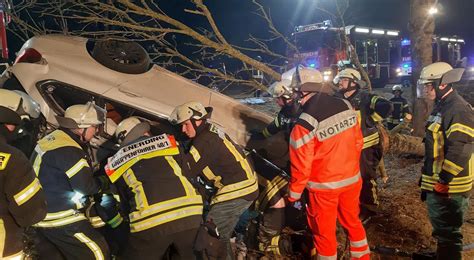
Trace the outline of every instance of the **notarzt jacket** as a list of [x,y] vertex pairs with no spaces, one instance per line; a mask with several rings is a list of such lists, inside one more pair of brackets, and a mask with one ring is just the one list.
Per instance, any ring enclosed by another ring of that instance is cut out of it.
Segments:
[[408,103],[406,99],[402,97],[394,97],[390,99],[390,101],[393,106],[393,110],[390,116],[387,120],[388,123],[396,124],[400,124],[400,119],[404,119],[406,115],[410,113],[410,111]]
[[0,258],[12,257],[20,254],[23,249],[23,228],[34,224],[42,220],[46,214],[46,204],[44,195],[40,183],[32,169],[31,164],[22,152],[6,143],[4,137],[0,135],[0,230],[0,250]]
[[291,202],[299,199],[304,189],[323,191],[330,191],[343,188],[356,183],[360,180],[359,159],[362,146],[362,135],[357,120],[357,115],[348,102],[342,99],[324,94],[317,93],[304,104],[303,111],[291,133],[290,143],[291,176],[289,198]]
[[85,215],[77,211],[83,207],[81,200],[84,196],[96,194],[100,191],[100,187],[94,178],[87,153],[85,152],[85,148],[81,146],[77,136],[67,130],[56,130],[39,141],[32,156],[33,162],[33,167],[43,187],[46,197],[48,209],[48,213],[45,219],[36,225],[39,227],[58,227],[80,221],[86,219]]
[[[202,198],[183,174],[181,168],[181,155],[173,136],[161,135],[152,137],[143,137],[125,146],[118,152],[119,156],[114,159],[122,164],[116,171],[122,175],[117,182],[117,186],[125,210],[128,214],[130,222],[130,229],[132,233],[148,230],[164,235],[183,231],[199,227],[202,220],[203,206]],[[127,158],[122,162],[120,157]],[[109,160],[109,164],[114,162]],[[167,144],[165,146],[159,144]]]
[[187,160],[190,166],[190,177],[195,178],[201,176],[214,187],[216,191],[213,195],[210,202],[213,204],[239,198],[245,199],[250,201],[256,199],[258,192],[258,184],[256,174],[252,166],[246,158],[241,149],[220,129],[215,125],[206,123],[201,131],[198,132],[193,140],[187,156]]
[[474,161],[473,155],[474,149],[474,113],[471,106],[460,96],[455,91],[435,105],[434,109],[428,120],[425,139],[425,159],[422,177],[421,188],[426,191],[433,191],[434,186],[438,181],[445,184],[449,184],[449,193],[456,193],[460,194],[469,192],[472,188]]

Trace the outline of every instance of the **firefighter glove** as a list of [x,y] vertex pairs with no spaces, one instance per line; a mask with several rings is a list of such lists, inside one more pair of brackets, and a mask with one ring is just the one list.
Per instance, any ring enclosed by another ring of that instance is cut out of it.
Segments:
[[447,184],[443,184],[438,182],[438,183],[435,184],[434,189],[437,193],[447,194],[449,191],[449,186]]

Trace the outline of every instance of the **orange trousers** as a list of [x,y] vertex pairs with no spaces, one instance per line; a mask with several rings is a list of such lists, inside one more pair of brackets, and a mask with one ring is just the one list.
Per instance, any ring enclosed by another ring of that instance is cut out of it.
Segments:
[[359,182],[337,190],[313,191],[309,191],[309,204],[307,211],[308,222],[312,232],[314,245],[316,249],[318,259],[337,260],[336,220],[339,220],[340,224],[346,229],[349,235],[351,259],[357,259],[370,260],[370,250],[368,245],[364,228],[359,218],[359,197],[362,185],[361,179]]

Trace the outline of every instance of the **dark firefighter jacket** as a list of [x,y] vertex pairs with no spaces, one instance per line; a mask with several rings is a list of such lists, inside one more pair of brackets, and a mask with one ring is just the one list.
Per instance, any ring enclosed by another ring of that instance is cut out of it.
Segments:
[[79,138],[68,130],[56,130],[39,141],[32,156],[33,162],[33,167],[43,187],[46,196],[48,208],[48,213],[45,219],[36,225],[38,227],[59,227],[86,219],[85,215],[79,211],[84,206],[82,202],[83,196],[92,195],[98,193],[100,189],[99,183],[94,179],[89,159],[84,147],[81,146]]
[[397,124],[399,124],[401,119],[405,118],[406,115],[410,113],[410,111],[408,103],[406,99],[402,97],[394,97],[390,99],[390,101],[393,106],[393,110],[390,116],[387,120],[388,123]]
[[[182,161],[180,151],[173,136],[164,134],[160,136],[142,137],[124,147],[114,156],[112,161],[109,160],[109,165],[114,163],[114,160],[120,162],[121,166],[116,169],[114,174],[122,175],[116,182],[124,209],[128,214],[130,222],[130,231],[134,233],[146,231],[161,235],[166,235],[199,227],[202,220],[203,206],[202,198],[183,174],[181,166]],[[123,162],[120,157],[127,158]]]
[[428,120],[425,138],[425,159],[422,177],[421,188],[426,191],[433,191],[434,186],[438,181],[449,184],[449,193],[455,193],[459,194],[468,193],[472,188],[474,161],[473,155],[474,149],[473,145],[474,139],[474,113],[471,106],[455,91],[436,104],[436,105]]
[[259,195],[254,205],[254,209],[260,212],[264,212],[268,208],[275,204],[282,198],[286,195],[287,191],[288,183],[288,178],[282,175],[282,171],[277,169],[273,167],[268,166],[261,158],[261,157],[252,153],[252,160],[258,177]]
[[245,157],[242,150],[219,128],[212,124],[207,123],[198,132],[193,140],[186,159],[190,167],[190,178],[202,177],[217,191],[212,195],[210,203],[213,204],[239,198],[245,199],[249,201],[255,200],[258,194],[258,184],[256,174],[252,166]]
[[0,135],[0,258],[9,256],[13,256],[21,252],[23,248],[23,228],[34,224],[42,220],[46,214],[46,203],[43,191],[39,181],[36,177],[30,163],[23,153],[17,149],[7,144],[5,138]]
[[392,110],[392,106],[390,102],[383,98],[374,94],[369,93],[364,90],[357,90],[354,94],[347,98],[348,100],[357,112],[358,118],[362,132],[364,142],[361,157],[361,173],[364,179],[371,178],[376,178],[376,169],[383,155],[383,149],[378,129],[376,124],[380,123],[383,119],[388,117]]
[[292,128],[296,122],[297,118],[291,116],[290,113],[291,114],[289,110],[292,109],[288,106],[284,106],[277,115],[274,119],[262,132],[263,137],[267,138],[276,134],[280,131],[284,131],[285,135],[285,140],[288,140]]

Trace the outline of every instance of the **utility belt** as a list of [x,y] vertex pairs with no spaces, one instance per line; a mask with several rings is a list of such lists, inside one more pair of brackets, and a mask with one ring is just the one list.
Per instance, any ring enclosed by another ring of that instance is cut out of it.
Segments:
[[32,226],[35,226],[33,227],[48,228],[53,228],[65,226],[74,223],[85,220],[87,220],[86,216],[83,213],[73,209],[52,213],[47,213],[46,217],[40,222]]

